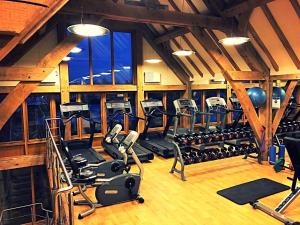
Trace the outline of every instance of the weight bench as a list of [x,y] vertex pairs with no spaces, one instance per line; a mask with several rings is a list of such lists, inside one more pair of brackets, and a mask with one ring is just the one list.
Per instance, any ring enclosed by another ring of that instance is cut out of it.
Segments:
[[300,193],[300,187],[296,187],[297,181],[298,180],[300,180],[300,139],[298,139],[291,137],[285,137],[284,142],[292,164],[295,170],[291,189],[291,193],[286,196],[277,206],[274,210],[268,207],[257,201],[258,202],[251,203],[254,209],[258,209],[273,217],[282,222],[286,225],[300,225],[300,222],[296,222],[289,218],[283,215],[283,213],[293,201],[297,198]]

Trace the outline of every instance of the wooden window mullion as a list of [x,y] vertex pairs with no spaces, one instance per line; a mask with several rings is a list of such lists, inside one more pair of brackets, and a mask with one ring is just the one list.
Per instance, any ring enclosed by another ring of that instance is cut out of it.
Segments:
[[114,68],[115,70],[114,57],[114,45],[113,36],[113,32],[110,32],[110,37],[111,53],[111,70],[112,80],[112,84],[115,85],[115,75]]

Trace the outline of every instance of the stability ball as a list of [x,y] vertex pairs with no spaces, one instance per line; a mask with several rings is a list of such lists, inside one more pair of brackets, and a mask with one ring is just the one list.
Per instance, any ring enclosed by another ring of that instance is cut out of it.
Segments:
[[266,94],[264,90],[262,88],[258,87],[251,87],[253,88],[249,88],[247,92],[249,97],[250,97],[251,101],[253,104],[255,108],[259,108],[263,106],[266,102]]
[[286,94],[284,89],[276,86],[274,88],[273,86],[273,91],[272,98],[275,99],[280,99],[280,103],[281,101],[282,103],[285,98]]

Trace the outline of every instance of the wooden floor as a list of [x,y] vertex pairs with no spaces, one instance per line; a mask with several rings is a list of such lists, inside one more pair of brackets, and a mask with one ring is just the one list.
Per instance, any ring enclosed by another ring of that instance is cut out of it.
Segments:
[[[292,174],[286,171],[276,174],[271,166],[267,165],[259,165],[251,159],[243,161],[242,157],[238,157],[192,165],[186,168],[186,175],[188,180],[184,182],[180,180],[178,176],[169,173],[173,160],[172,158],[167,160],[156,157],[154,161],[144,164],[145,174],[141,189],[141,194],[145,199],[145,204],[139,204],[135,202],[130,202],[103,208],[99,208],[95,213],[81,220],[77,219],[78,212],[84,208],[84,206],[75,206],[75,225],[82,225],[143,225],[166,224],[175,225],[204,225],[208,224],[213,225],[229,225],[233,224],[248,225],[270,225],[282,224],[273,218],[264,214],[260,211],[252,209],[251,205],[246,205],[240,206],[216,194],[217,191],[238,184],[265,177],[286,184],[290,186],[291,182],[286,178]],[[299,199],[286,210],[286,215],[296,220],[300,220],[300,204]],[[270,206],[274,207],[289,191],[287,191],[263,199],[262,201]],[[88,192],[92,196],[94,192]]]

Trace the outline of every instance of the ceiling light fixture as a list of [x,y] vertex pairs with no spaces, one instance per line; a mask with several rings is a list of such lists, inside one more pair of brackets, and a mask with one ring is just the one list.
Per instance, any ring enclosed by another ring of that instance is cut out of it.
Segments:
[[245,43],[249,41],[251,39],[247,37],[237,36],[233,36],[231,37],[227,37],[219,40],[219,44],[220,43],[223,45],[227,46],[231,46],[240,45]]
[[[191,50],[183,49],[181,44],[182,40],[182,36],[180,36],[179,39],[179,45],[178,47],[182,48],[172,52],[172,54],[176,56],[181,57],[189,56],[195,53],[195,52]],[[184,8],[184,4],[185,0],[182,1],[182,6],[181,13],[183,13]]]
[[129,66],[123,66],[123,69],[126,70],[130,70],[132,68]]
[[195,53],[195,52],[191,50],[180,49],[178,50],[173,52],[172,54],[180,57],[187,56],[189,56]]
[[83,21],[83,8],[82,6],[81,20],[80,24],[77,24],[69,26],[67,29],[70,32],[81,36],[88,37],[101,36],[105,35],[109,33],[109,30],[106,28],[99,25],[91,24],[84,24]]
[[156,64],[162,62],[162,60],[161,59],[157,59],[153,58],[154,59],[149,59],[143,60],[146,62],[152,64]]
[[62,61],[67,62],[71,60],[71,57],[67,56],[65,56],[62,60]]
[[69,52],[74,53],[79,53],[83,50],[82,49],[78,47],[75,47]]

